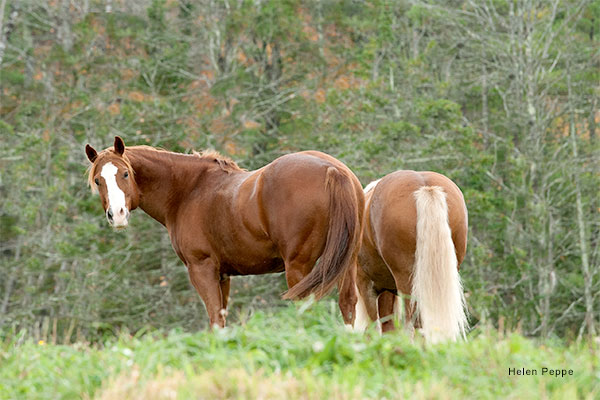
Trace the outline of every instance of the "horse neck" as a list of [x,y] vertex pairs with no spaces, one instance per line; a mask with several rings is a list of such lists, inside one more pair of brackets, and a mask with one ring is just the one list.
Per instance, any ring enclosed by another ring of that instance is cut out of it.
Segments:
[[192,185],[197,184],[199,177],[203,175],[203,164],[193,157],[195,156],[153,150],[142,147],[128,147],[126,152],[135,173],[136,184],[140,193],[140,200],[139,207],[156,220],[166,226],[169,218],[169,214],[175,212],[178,204],[192,189]]

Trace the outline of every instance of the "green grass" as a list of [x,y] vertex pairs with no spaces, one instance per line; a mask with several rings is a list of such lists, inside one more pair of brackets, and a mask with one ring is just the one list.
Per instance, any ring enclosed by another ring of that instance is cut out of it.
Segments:
[[[364,336],[344,331],[335,303],[326,301],[313,305],[298,303],[276,312],[258,312],[247,321],[217,332],[184,333],[176,331],[135,336],[124,335],[100,344],[49,345],[11,336],[0,343],[0,399],[45,398],[100,398],[105,399],[236,398],[314,399],[329,398],[350,399],[373,398],[554,398],[560,399],[595,398],[600,397],[600,372],[598,365],[596,344],[588,343],[566,345],[559,342],[539,342],[514,334],[502,335],[492,330],[474,330],[466,342],[426,346],[418,339],[412,341],[404,334],[390,334],[382,337],[373,331]],[[562,377],[542,375],[542,367],[573,370],[573,375]],[[537,369],[538,376],[508,376],[509,367]]]

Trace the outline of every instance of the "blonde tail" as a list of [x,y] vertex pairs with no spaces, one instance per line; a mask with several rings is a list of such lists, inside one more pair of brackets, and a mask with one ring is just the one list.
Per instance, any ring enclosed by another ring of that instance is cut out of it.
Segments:
[[460,336],[464,338],[467,327],[466,305],[461,282],[457,267],[457,260],[448,220],[448,208],[446,200],[446,195],[442,188],[437,186],[429,186],[421,188],[414,192],[417,212],[416,243],[415,263],[412,280],[412,302],[416,304],[416,311],[420,317],[424,335],[427,341],[433,343],[450,339],[456,341]]

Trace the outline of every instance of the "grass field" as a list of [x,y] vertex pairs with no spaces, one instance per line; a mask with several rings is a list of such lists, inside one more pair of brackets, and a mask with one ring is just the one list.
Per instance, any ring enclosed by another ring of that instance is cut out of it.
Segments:
[[[335,302],[326,301],[316,304],[291,304],[283,310],[256,313],[246,321],[214,333],[154,332],[132,336],[125,335],[97,344],[54,345],[25,339],[23,335],[6,335],[0,343],[0,399],[73,399],[77,398],[122,399],[217,399],[253,399],[474,398],[509,398],[592,399],[600,397],[600,374],[597,343],[564,344],[559,342],[537,342],[514,333],[503,335],[491,329],[476,329],[470,333],[468,342],[426,346],[418,339],[412,341],[403,334],[378,335],[374,330],[366,336],[345,332]],[[534,370],[538,375],[509,375],[509,368]],[[565,370],[567,375],[558,377],[549,373]]]

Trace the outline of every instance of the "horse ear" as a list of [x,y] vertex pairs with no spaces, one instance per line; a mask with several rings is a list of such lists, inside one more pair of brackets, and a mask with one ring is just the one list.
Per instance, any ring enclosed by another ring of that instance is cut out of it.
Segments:
[[114,147],[116,154],[121,155],[124,153],[125,147],[123,140],[119,136],[115,136]]
[[94,163],[97,157],[97,152],[93,147],[88,144],[86,144],[85,150],[88,158],[91,163]]

